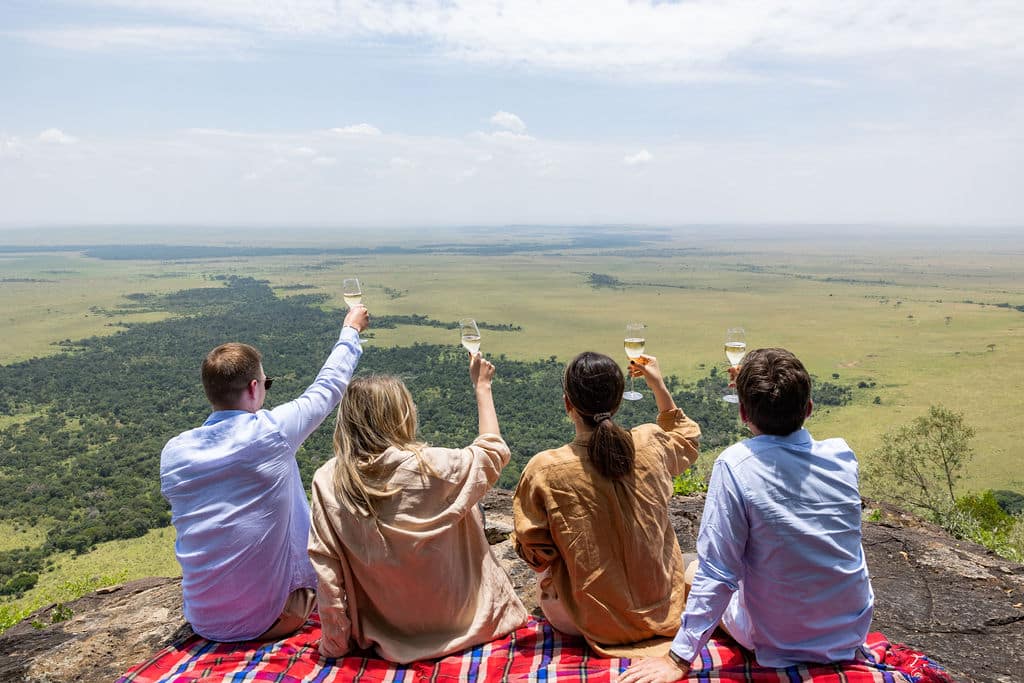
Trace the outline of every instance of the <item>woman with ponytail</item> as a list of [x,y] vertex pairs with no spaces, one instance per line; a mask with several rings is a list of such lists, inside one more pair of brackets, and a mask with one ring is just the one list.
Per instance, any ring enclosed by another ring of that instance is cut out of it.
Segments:
[[657,424],[645,424],[627,431],[614,421],[624,390],[624,377],[614,360],[603,354],[584,352],[569,362],[564,375],[564,407],[575,427],[576,439],[562,447],[538,453],[525,466],[514,497],[515,547],[520,556],[538,573],[540,607],[554,628],[570,635],[581,635],[600,653],[618,656],[650,652],[646,647],[666,647],[678,629],[686,598],[683,557],[667,512],[675,477],[692,465],[698,456],[700,428],[676,406],[653,355],[630,363],[631,376],[645,378],[658,408]]
[[466,449],[448,449],[429,446],[417,440],[416,406],[401,379],[387,376],[361,377],[352,381],[340,404],[334,439],[335,455],[315,473],[312,488],[312,521],[308,553],[318,576],[317,600],[322,627],[321,654],[335,658],[354,650],[374,649],[384,659],[400,663],[439,657],[499,638],[524,624],[528,616],[505,573],[489,548],[478,504],[511,457],[508,447],[501,437],[491,390],[495,367],[478,353],[470,358],[470,377],[476,393],[479,435]]

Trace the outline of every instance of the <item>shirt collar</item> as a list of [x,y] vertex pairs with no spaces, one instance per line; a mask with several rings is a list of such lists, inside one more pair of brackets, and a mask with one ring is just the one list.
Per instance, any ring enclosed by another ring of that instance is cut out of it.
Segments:
[[812,440],[811,436],[807,429],[802,428],[784,436],[763,434],[755,438],[778,443],[797,445],[810,445]]
[[240,410],[222,410],[220,411],[215,411],[208,417],[203,426],[209,426],[220,422],[246,413],[246,411]]

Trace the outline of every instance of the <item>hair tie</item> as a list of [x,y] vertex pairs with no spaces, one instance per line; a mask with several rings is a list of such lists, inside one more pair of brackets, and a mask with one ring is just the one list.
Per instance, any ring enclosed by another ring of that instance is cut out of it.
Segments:
[[598,425],[603,421],[611,419],[611,413],[607,412],[601,412],[593,415],[593,419],[596,425]]

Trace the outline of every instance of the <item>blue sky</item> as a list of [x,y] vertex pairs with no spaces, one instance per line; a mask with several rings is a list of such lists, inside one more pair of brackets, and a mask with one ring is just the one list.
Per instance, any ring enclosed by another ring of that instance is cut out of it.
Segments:
[[375,225],[550,223],[683,224],[709,222],[881,223],[967,225],[1024,225],[1020,167],[1024,155],[1024,3],[1008,0],[896,0],[856,2],[801,0],[695,0],[657,3],[617,0],[347,2],[343,0],[0,0],[0,225],[137,223]]

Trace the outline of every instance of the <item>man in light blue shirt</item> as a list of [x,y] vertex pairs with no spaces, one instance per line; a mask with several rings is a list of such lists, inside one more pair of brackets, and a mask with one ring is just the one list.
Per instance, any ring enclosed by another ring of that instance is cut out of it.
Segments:
[[207,355],[202,368],[203,387],[214,410],[203,425],[170,439],[161,455],[161,491],[170,504],[176,533],[175,553],[182,569],[184,614],[195,632],[211,640],[232,641],[279,638],[300,628],[315,603],[316,576],[306,550],[310,525],[310,511],[295,456],[297,449],[339,403],[360,356],[359,333],[368,325],[368,313],[362,305],[349,309],[339,339],[313,383],[296,399],[270,410],[261,409],[272,381],[263,370],[260,353],[252,346],[236,343],[222,344]]
[[759,665],[782,668],[802,662],[851,661],[859,656],[872,619],[874,599],[861,542],[861,510],[856,457],[843,439],[814,440],[802,426],[812,409],[810,377],[796,356],[782,349],[759,349],[748,354],[736,378],[741,418],[755,436],[725,450],[714,463],[697,544],[698,561],[681,626],[666,657],[647,659],[630,667],[620,679],[624,683],[668,682],[683,678],[718,624],[740,644],[753,651]]

